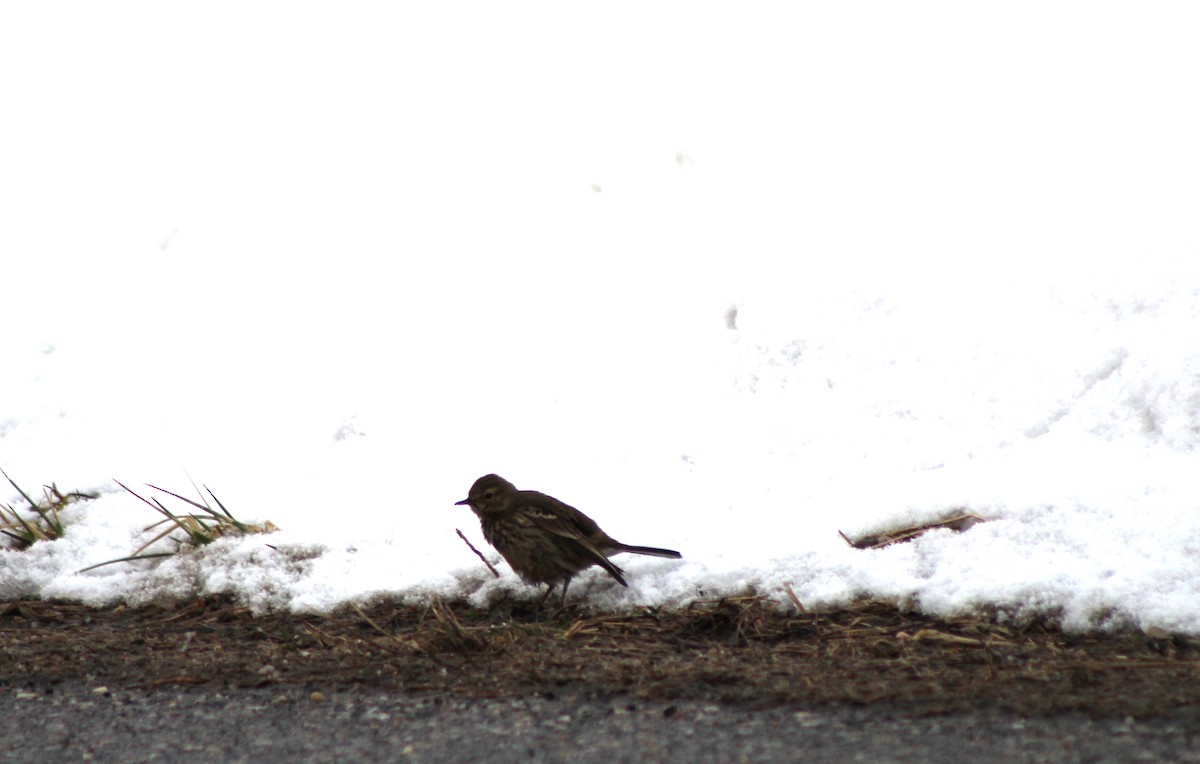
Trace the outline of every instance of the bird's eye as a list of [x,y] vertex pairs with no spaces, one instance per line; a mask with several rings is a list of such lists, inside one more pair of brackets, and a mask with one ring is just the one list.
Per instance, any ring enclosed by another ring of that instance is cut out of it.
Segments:
[[489,490],[489,491],[485,492],[484,496],[485,500],[491,500],[493,496],[493,492]]

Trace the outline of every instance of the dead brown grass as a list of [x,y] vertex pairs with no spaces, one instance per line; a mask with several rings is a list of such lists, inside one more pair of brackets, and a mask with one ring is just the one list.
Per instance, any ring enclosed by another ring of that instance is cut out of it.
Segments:
[[603,613],[576,606],[557,613],[538,613],[523,602],[505,601],[485,611],[438,599],[422,607],[383,602],[367,607],[348,607],[327,616],[255,615],[234,603],[219,599],[165,607],[92,609],[63,603],[17,602],[0,605],[0,683],[30,685],[79,680],[129,687],[202,684],[228,687],[300,685],[322,690],[361,686],[488,697],[562,693],[637,699],[700,699],[750,705],[891,704],[909,713],[940,713],[979,707],[999,707],[1033,715],[1077,711],[1098,715],[1155,715],[1200,701],[1200,640],[1162,634],[1071,635],[1042,622],[1003,625],[986,618],[938,619],[871,601],[830,612],[801,612],[755,595],[701,601],[685,609],[641,608],[629,613]]

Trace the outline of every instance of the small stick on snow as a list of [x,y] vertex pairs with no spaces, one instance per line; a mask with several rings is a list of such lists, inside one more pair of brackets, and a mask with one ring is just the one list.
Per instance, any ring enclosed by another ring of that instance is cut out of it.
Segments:
[[804,613],[806,610],[792,588],[789,582],[784,582],[783,587],[789,598],[799,613]]
[[480,551],[475,547],[471,543],[466,537],[461,530],[456,529],[456,533],[466,544],[484,563],[497,579],[500,577],[500,573],[491,565]]

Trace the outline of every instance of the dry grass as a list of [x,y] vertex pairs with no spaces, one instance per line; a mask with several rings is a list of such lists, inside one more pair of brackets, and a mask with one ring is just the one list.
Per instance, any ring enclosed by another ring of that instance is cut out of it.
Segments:
[[747,705],[848,703],[888,704],[911,714],[933,714],[978,707],[1004,708],[1027,714],[1083,712],[1095,715],[1156,715],[1200,701],[1200,639],[1135,633],[1071,635],[1040,621],[1003,625],[985,616],[937,619],[880,602],[864,602],[832,611],[800,612],[788,604],[749,594],[694,603],[686,608],[640,608],[627,613],[604,613],[577,606],[551,613],[534,611],[526,601],[504,600],[485,610],[438,599],[419,607],[388,602],[346,608],[325,616],[278,614],[256,617],[235,602],[213,599],[165,607],[92,609],[70,604],[19,602],[0,606],[0,683],[50,683],[73,679],[141,687],[201,684],[235,687],[286,684],[324,691],[362,686],[406,692],[441,692],[490,697],[554,693],[659,700],[690,698]]

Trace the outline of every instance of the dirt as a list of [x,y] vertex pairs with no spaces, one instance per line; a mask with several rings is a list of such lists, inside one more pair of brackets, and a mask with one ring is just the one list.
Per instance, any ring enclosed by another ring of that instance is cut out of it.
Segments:
[[1036,715],[1080,712],[1096,717],[1154,717],[1200,703],[1200,639],[1162,634],[1068,634],[1045,623],[1003,624],[994,619],[936,619],[882,603],[865,603],[833,612],[805,613],[755,596],[702,602],[686,609],[643,609],[621,614],[593,612],[582,606],[541,613],[525,602],[502,602],[485,611],[441,600],[422,607],[386,603],[324,615],[254,614],[230,600],[212,599],[170,606],[93,608],[67,603],[28,601],[0,603],[0,687],[37,690],[83,682],[118,690],[198,686],[228,689],[274,687],[330,692],[354,688],[486,698],[566,695],[635,701],[709,701],[754,708],[788,705],[891,705],[922,716],[985,709]]

